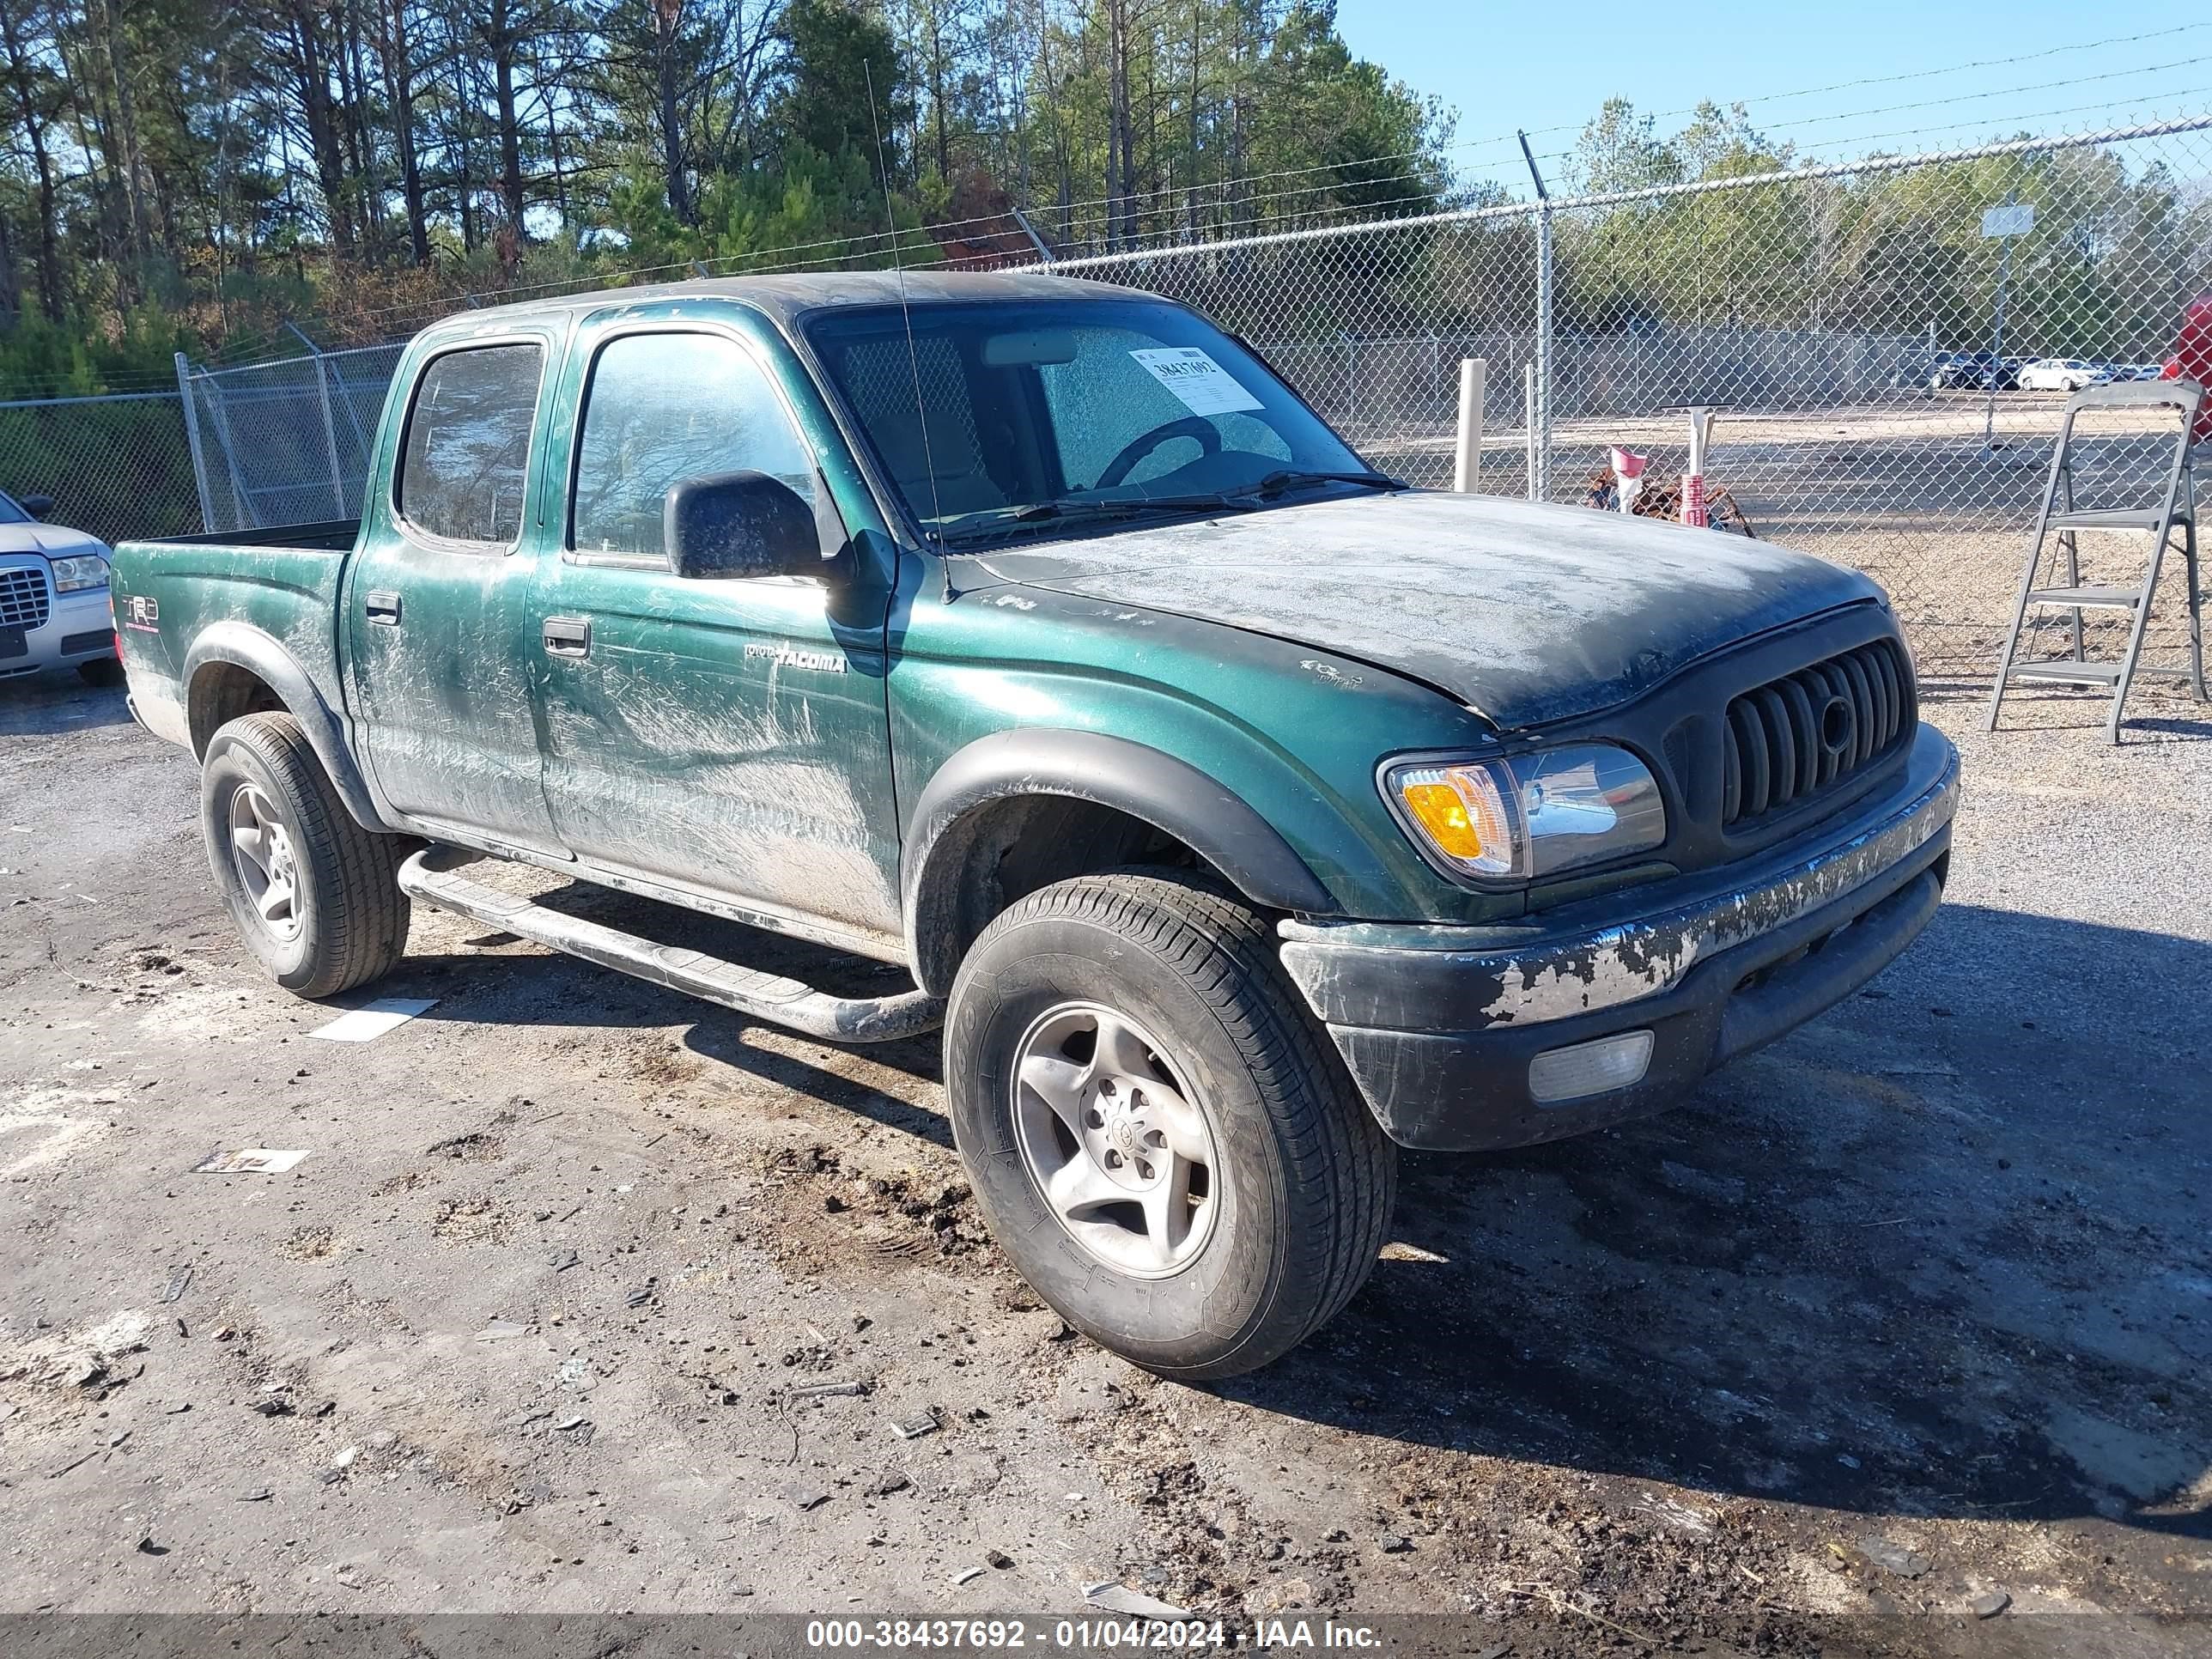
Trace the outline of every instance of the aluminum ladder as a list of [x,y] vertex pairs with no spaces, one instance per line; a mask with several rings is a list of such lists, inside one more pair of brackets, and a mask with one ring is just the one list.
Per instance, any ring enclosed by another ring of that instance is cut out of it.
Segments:
[[[2177,380],[2094,386],[2077,392],[2067,403],[1990,707],[1986,729],[1996,732],[2005,690],[2022,682],[2112,687],[2106,738],[2117,744],[2127,690],[2140,672],[2187,679],[2199,701],[2208,700],[2203,672],[2196,489],[2197,467],[2212,465],[2212,445],[2191,446],[2191,435],[2207,392],[2193,382]],[[2076,417],[2086,410],[2176,410],[2181,416],[2162,497],[2149,507],[2085,507],[2075,500],[2072,450]],[[2162,562],[2178,530],[2186,568],[2190,660],[2186,668],[2143,665],[2139,661]],[[2141,532],[2152,537],[2147,570],[2141,586],[2084,586],[2081,581],[2077,533],[2085,530]],[[2032,610],[2070,611],[2071,656],[2018,662],[2016,652]],[[2124,656],[2117,662],[2088,660],[2084,654],[2083,611],[2114,608],[2132,617]],[[2049,540],[2055,535],[2064,580],[2062,585],[2037,586]]]

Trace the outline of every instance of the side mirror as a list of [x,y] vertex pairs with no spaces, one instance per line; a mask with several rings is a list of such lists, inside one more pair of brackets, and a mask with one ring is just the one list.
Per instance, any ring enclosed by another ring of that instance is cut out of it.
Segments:
[[822,574],[828,568],[813,509],[788,484],[755,470],[684,479],[670,488],[664,501],[664,537],[672,569],[678,577],[698,580],[733,580],[778,574]]
[[17,498],[18,505],[33,519],[43,520],[52,512],[55,504],[54,498],[48,495],[32,495]]

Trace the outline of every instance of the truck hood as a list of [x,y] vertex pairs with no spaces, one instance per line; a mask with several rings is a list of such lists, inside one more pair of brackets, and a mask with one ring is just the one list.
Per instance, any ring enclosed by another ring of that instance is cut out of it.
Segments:
[[1881,590],[1858,573],[1759,541],[1601,511],[1439,492],[1408,492],[1313,503],[990,553],[980,561],[996,577],[1027,586],[1225,624],[1369,662],[1433,684],[1508,731],[1592,714],[1627,702],[1697,659],[1769,629],[1842,605],[1878,599]]

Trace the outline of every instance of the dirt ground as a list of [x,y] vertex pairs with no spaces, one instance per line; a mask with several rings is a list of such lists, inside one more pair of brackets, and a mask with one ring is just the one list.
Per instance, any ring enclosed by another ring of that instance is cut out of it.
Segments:
[[[197,838],[195,768],[129,724],[119,695],[66,684],[0,686],[0,1612],[1067,1613],[1101,1579],[1239,1620],[1278,1610],[1455,1614],[1458,1651],[2136,1656],[2212,1653],[2212,719],[2144,694],[2127,747],[2104,746],[2094,700],[2024,698],[1991,739],[1969,695],[1929,702],[1966,750],[1968,785],[1948,902],[1924,940],[1856,1000],[1717,1076],[1674,1113],[1617,1132],[1512,1155],[1408,1158],[1394,1238],[1369,1288],[1319,1340],[1264,1374],[1213,1389],[1164,1385],[1066,1334],[982,1237],[942,1119],[933,1042],[838,1052],[427,912],[385,994],[437,999],[427,1015],[358,1046],[309,1038],[331,1016],[258,980],[216,908]],[[191,1174],[214,1150],[305,1149],[289,1175]],[[726,947],[787,971],[830,971],[792,945],[757,939]],[[587,908],[653,926],[634,902],[585,894]]]

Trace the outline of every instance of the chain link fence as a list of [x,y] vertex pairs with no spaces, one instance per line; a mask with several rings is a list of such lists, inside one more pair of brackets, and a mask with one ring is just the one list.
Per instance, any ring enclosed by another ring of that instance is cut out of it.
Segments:
[[129,536],[183,534],[200,528],[201,513],[179,397],[175,392],[149,392],[0,403],[0,488],[14,496],[52,495],[52,520],[86,531],[110,542]]
[[195,369],[179,362],[179,385],[198,500],[208,528],[225,529],[356,519],[386,394],[404,346],[394,344],[330,352],[238,368]]
[[[1477,489],[1584,503],[1606,485],[1612,446],[1648,456],[1647,479],[1675,480],[1686,466],[1691,405],[1716,408],[1707,493],[1725,490],[1759,535],[1868,571],[1892,593],[1924,674],[1975,677],[1990,672],[2012,604],[2067,390],[2086,380],[2156,376],[2191,299],[2212,287],[2212,118],[1498,206],[1395,222],[1060,260],[1054,270],[1143,287],[1194,304],[1251,342],[1380,468],[1435,488],[1452,482],[1459,358],[1486,360],[1485,432]],[[2111,415],[2082,423],[2075,465],[2100,505],[2147,505],[2172,453],[2172,417]],[[2139,581],[2149,552],[2142,536],[2084,537],[2084,554],[2114,580]],[[2176,558],[2158,605],[2154,649],[2181,644],[2182,572]]]
[[[1706,477],[1759,535],[1868,571],[1893,594],[1926,675],[1987,676],[2006,623],[2067,388],[2082,378],[2154,376],[2190,299],[2212,287],[2212,117],[2150,126],[1645,187],[1060,260],[1048,269],[1151,289],[1197,306],[1250,342],[1379,467],[1431,487],[1451,483],[1460,359],[1488,364],[1479,490],[1586,503],[1618,445],[1649,456],[1650,479],[1684,471],[1691,404],[1718,409]],[[109,538],[355,517],[377,421],[400,347],[383,346],[238,368],[180,369],[179,395],[0,407],[0,487],[56,495],[56,517]],[[2172,438],[2146,417],[2106,416],[2077,439],[2077,465],[2106,505],[2145,498]],[[2084,548],[2097,580],[2137,580],[2147,551],[2141,538]],[[2153,633],[2154,652],[2179,641],[2179,561]]]

